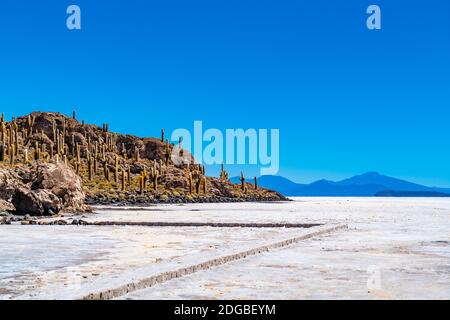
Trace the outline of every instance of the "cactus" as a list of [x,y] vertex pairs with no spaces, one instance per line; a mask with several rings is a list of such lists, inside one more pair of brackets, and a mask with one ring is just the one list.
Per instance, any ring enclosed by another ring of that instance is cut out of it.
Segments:
[[95,155],[93,159],[94,163],[94,174],[97,175],[98,173],[98,157],[96,156]]
[[159,176],[158,172],[155,172],[153,179],[154,191],[157,191],[158,189],[158,180]]
[[144,186],[144,176],[142,172],[139,179],[139,194],[143,195],[141,194],[143,194]]
[[123,165],[122,167],[122,173],[121,171],[122,175],[121,186],[122,191],[126,191],[126,180],[125,169]]
[[15,131],[15,156],[18,156],[19,154],[19,143],[18,128],[16,128]]
[[164,157],[165,155],[165,165],[168,166],[169,164],[170,155],[170,151],[168,141],[166,141],[165,148],[165,152]]
[[61,149],[60,142],[60,133],[58,128],[56,131],[56,148],[57,154],[59,154]]
[[5,146],[6,142],[6,136],[7,132],[6,131],[6,127],[4,122],[1,123],[2,140],[2,144],[4,144]]
[[139,149],[136,147],[135,146],[134,153],[134,160],[135,162],[139,162]]
[[61,138],[62,142],[63,143],[64,143],[64,139],[66,135],[66,120],[64,117],[63,121],[63,125],[62,140]]
[[227,173],[224,168],[224,164],[223,161],[221,167],[220,180],[224,181],[228,181],[229,179],[228,173]]
[[79,144],[77,143],[76,142],[76,147],[77,153],[76,162],[79,163],[81,162],[81,148]]
[[116,182],[117,184],[118,180],[118,157],[116,154],[115,159],[115,165],[114,178],[114,182]]
[[24,163],[27,163],[28,161],[28,150],[26,147],[24,150]]
[[10,154],[10,165],[13,165],[15,161],[15,146],[16,145],[12,144],[10,146],[9,156]]
[[1,144],[0,145],[0,161],[2,161],[2,162],[6,160],[6,149],[3,143]]
[[149,179],[149,174],[148,176],[147,172],[145,165],[143,171],[144,185],[144,189],[145,189],[147,182],[148,177]]
[[63,162],[66,166],[68,163],[67,156],[65,155],[63,155]]
[[199,177],[196,182],[196,187],[195,185],[196,191],[197,192],[195,193],[200,194],[200,190],[201,184],[202,179]]
[[254,184],[255,190],[258,190],[257,178],[255,175],[254,180]]
[[108,165],[106,161],[105,160],[103,164],[104,172],[105,180],[109,181],[109,169]]
[[87,157],[88,159],[87,163],[88,167],[88,180],[90,180],[90,182],[93,178],[93,167],[92,158],[88,153]]
[[129,165],[128,167],[127,176],[128,180],[128,184],[132,185],[131,184],[131,169]]
[[55,157],[55,163],[58,164],[59,162],[59,157],[58,153]]
[[207,192],[207,178],[204,176],[203,175],[202,182],[203,188],[203,192],[206,196]]
[[240,180],[241,184],[241,190],[244,191],[245,187],[245,178],[242,171],[241,172]]
[[72,134],[71,137],[71,151],[72,159],[75,159],[75,141],[74,134]]
[[193,195],[192,194],[193,190],[193,182],[192,173],[189,173],[189,194]]
[[39,144],[36,140],[35,144],[34,155],[34,160],[40,160],[40,153]]

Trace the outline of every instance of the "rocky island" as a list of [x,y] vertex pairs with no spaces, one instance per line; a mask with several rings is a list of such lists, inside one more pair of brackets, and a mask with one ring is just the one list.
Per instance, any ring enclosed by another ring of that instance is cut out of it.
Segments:
[[[177,150],[164,136],[162,129],[160,138],[140,138],[135,136],[110,132],[108,123],[104,123],[101,127],[77,121],[75,111],[71,118],[59,113],[41,112],[34,112],[26,116],[15,118],[8,122],[1,115],[0,124],[0,211],[7,211],[38,216],[55,215],[62,212],[90,212],[90,205],[102,204],[127,205],[145,205],[161,203],[216,202],[251,201],[278,201],[287,199],[277,192],[258,187],[256,177],[253,183],[246,182],[242,173],[240,184],[233,184],[228,179],[228,174],[223,167],[219,178],[207,176],[204,166],[194,163],[192,156],[182,149]],[[174,152],[193,161],[174,163],[171,158]]]

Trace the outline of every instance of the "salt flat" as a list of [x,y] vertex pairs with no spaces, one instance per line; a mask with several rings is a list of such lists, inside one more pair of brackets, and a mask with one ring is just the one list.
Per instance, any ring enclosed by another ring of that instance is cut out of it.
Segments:
[[[124,299],[202,299],[206,298],[229,299],[429,299],[450,299],[450,199],[394,198],[297,198],[295,203],[283,204],[285,210],[277,217],[284,220],[297,219],[310,222],[347,222],[350,227],[348,231],[305,241],[288,248],[253,257],[174,281],[165,283],[156,288],[145,289],[126,295]],[[276,219],[274,213],[269,219]]]
[[[349,224],[349,230],[300,242],[289,247],[268,252],[131,293],[120,298],[127,299],[167,299],[229,298],[234,299],[259,298],[290,299],[364,298],[372,299],[395,298],[399,299],[426,298],[448,299],[450,295],[450,198],[298,198],[291,202],[281,203],[241,203],[162,205],[137,210],[97,208],[97,213],[85,219],[91,222],[100,221],[218,222],[301,223]],[[150,275],[226,254],[296,236],[303,231],[298,229],[272,228],[149,227],[131,226],[0,226],[0,299],[25,299],[34,298],[67,299],[80,298],[90,292],[119,286],[124,283],[141,279]]]

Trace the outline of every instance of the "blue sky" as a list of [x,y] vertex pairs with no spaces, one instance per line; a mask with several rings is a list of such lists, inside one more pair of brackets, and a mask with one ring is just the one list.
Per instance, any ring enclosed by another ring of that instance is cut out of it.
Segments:
[[[277,0],[176,0],[158,1],[130,0],[126,1],[84,0],[59,1],[3,0],[0,6],[0,109],[8,118],[35,110],[58,111],[70,114],[73,108],[90,123],[109,122],[112,130],[146,136],[158,136],[161,126],[169,132],[177,128],[192,128],[194,120],[202,120],[205,128],[280,128],[280,174],[299,182],[309,182],[319,178],[338,179],[368,171],[375,171],[429,185],[450,186],[450,131],[450,2],[439,0],[418,1],[384,0],[299,1]],[[366,7],[371,4],[380,5],[382,12],[382,31],[369,31],[366,27]],[[82,11],[82,31],[69,31],[66,27],[66,7],[71,4],[78,4]],[[249,176],[257,173],[257,167],[244,167]],[[238,174],[240,167],[230,167],[231,175]]]

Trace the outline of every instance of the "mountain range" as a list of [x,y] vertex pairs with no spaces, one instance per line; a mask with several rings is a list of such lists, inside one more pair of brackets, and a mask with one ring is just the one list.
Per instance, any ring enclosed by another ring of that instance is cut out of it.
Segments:
[[[265,188],[278,191],[286,196],[399,196],[403,197],[410,196],[426,196],[430,197],[439,196],[450,196],[450,188],[446,188],[430,187],[383,175],[376,172],[368,172],[363,174],[339,181],[321,180],[308,184],[304,184],[296,183],[282,176],[261,176],[258,180],[258,185]],[[239,183],[239,177],[234,177],[230,180],[235,183]],[[248,182],[253,182],[253,180],[248,180]]]

